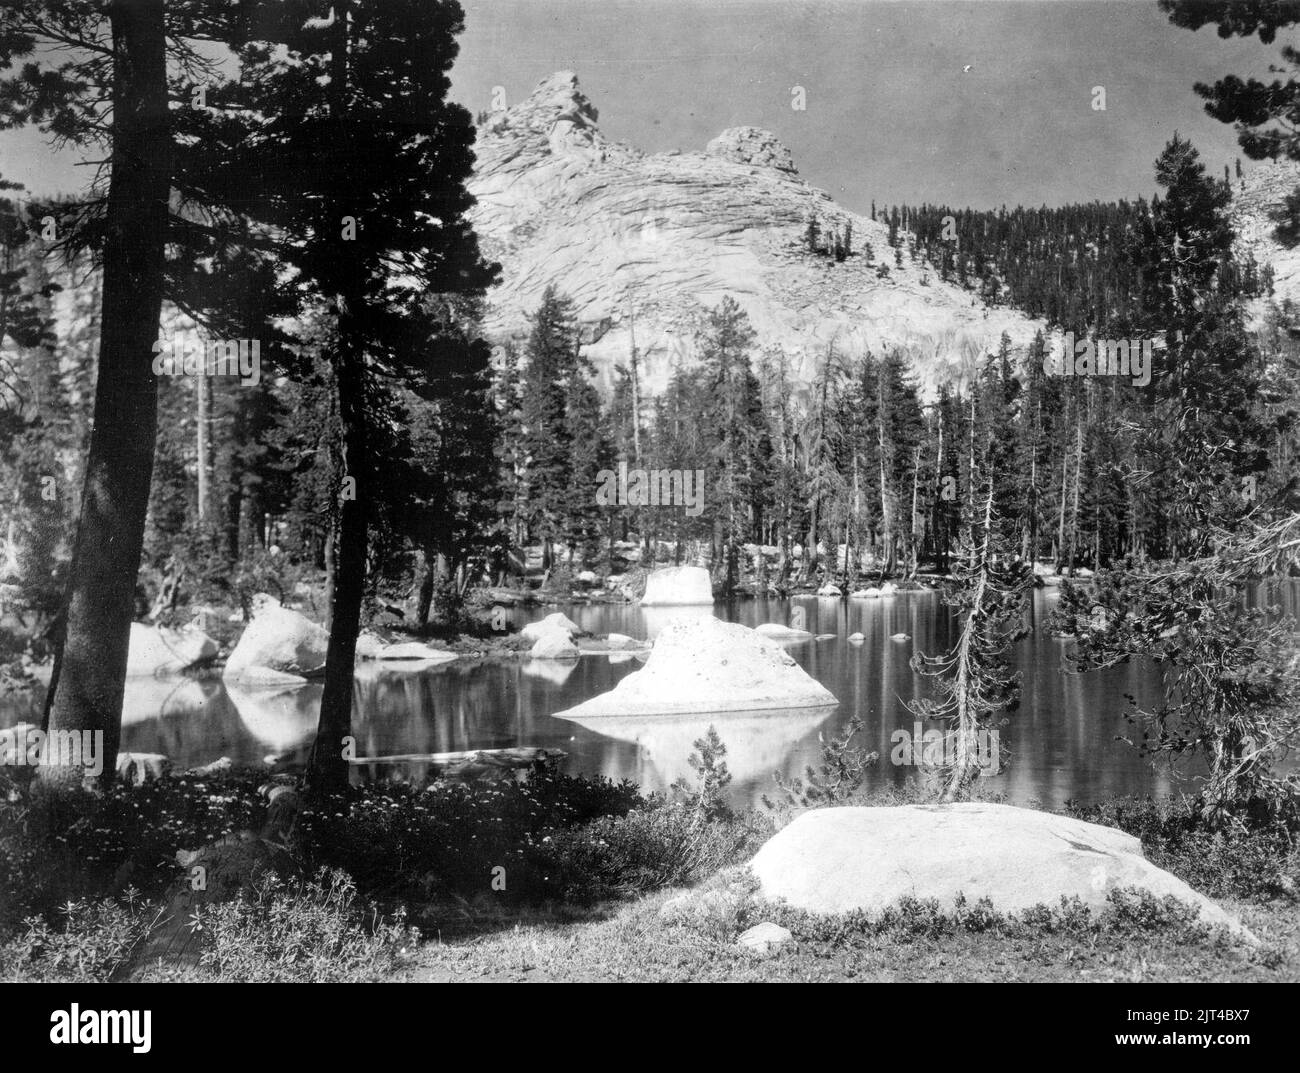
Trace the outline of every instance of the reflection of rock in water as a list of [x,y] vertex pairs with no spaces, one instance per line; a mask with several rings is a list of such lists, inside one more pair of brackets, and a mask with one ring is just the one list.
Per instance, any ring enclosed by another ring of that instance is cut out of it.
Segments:
[[575,660],[530,659],[521,666],[522,673],[529,676],[546,680],[556,685],[562,685],[573,672],[577,665]]
[[180,714],[191,715],[204,707],[221,689],[217,681],[202,681],[184,678],[162,678],[140,677],[131,679],[127,682],[124,695],[122,723],[123,727]]
[[273,753],[283,753],[310,742],[316,731],[323,685],[308,684],[288,689],[250,689],[227,680],[227,693],[246,729]]
[[736,784],[758,779],[769,779],[774,771],[783,770],[787,759],[798,743],[834,713],[836,705],[797,709],[674,715],[563,717],[595,733],[640,746],[642,763],[658,775],[639,779],[647,789],[667,785],[682,777],[692,784],[698,780],[688,763],[695,741],[705,736],[712,724],[726,748],[725,762]]
[[223,686],[218,679],[160,681],[137,679],[127,681],[124,699],[123,730],[121,748],[127,752],[160,753],[166,755],[178,770],[201,765],[227,755],[236,766],[260,765],[267,752],[249,732]]

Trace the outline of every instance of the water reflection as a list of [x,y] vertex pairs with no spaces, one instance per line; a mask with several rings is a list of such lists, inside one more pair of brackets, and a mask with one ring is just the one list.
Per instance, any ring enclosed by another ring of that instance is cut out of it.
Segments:
[[771,779],[772,772],[785,769],[787,759],[810,735],[815,743],[817,728],[835,712],[837,705],[785,710],[680,715],[563,717],[568,721],[609,739],[631,743],[638,747],[636,773],[623,776],[648,786],[662,787],[682,778],[693,784],[697,779],[687,760],[694,750],[694,743],[705,736],[712,725],[726,745],[725,763],[734,781],[758,784]]
[[[726,745],[733,803],[748,806],[773,789],[773,770],[792,778],[820,760],[818,733],[833,735],[855,714],[866,723],[860,746],[880,752],[881,760],[870,776],[871,786],[897,785],[925,777],[919,769],[889,764],[892,731],[913,727],[905,702],[934,686],[908,666],[913,651],[937,652],[952,644],[957,624],[934,592],[921,592],[869,600],[751,600],[700,608],[641,608],[631,605],[563,607],[564,612],[584,629],[652,639],[673,619],[710,614],[753,627],[764,622],[791,623],[795,607],[802,609],[805,629],[835,638],[787,646],[786,650],[841,701],[837,709],[568,721],[552,716],[610,689],[642,664],[624,654],[586,656],[574,661],[467,659],[414,671],[363,665],[355,681],[353,727],[359,757],[521,746],[565,749],[565,771],[633,779],[648,790],[663,789],[678,777],[692,777],[686,762],[694,742],[714,724]],[[999,735],[1008,757],[999,774],[981,784],[1013,801],[1058,806],[1070,797],[1089,802],[1116,793],[1169,793],[1183,785],[1150,768],[1139,754],[1115,738],[1127,732],[1128,693],[1146,708],[1158,703],[1158,682],[1141,661],[1082,676],[1069,674],[1064,658],[1070,641],[1048,636],[1042,628],[1058,593],[1048,589],[1035,597],[1033,617],[1039,629],[1015,648],[1014,664],[1023,674],[1023,702]],[[230,688],[217,681],[133,679],[127,685],[122,748],[167,754],[179,770],[228,756],[238,765],[261,765],[270,757],[305,763],[315,729],[322,687],[317,682],[289,690]],[[0,700],[0,726],[40,721],[39,697]],[[429,774],[422,764],[359,766],[357,779],[399,775],[419,781]],[[1300,610],[1300,584],[1291,583],[1260,600]],[[544,616],[548,609],[514,609],[517,624]],[[861,645],[846,641],[854,631],[865,635]],[[889,640],[898,632],[910,635],[906,643]]]

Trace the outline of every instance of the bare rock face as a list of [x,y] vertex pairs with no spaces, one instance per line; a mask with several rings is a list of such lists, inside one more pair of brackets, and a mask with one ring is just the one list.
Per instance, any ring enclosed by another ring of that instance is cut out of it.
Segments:
[[1256,298],[1251,303],[1254,319],[1258,320],[1270,300],[1281,306],[1285,300],[1300,301],[1300,245],[1291,247],[1281,242],[1276,234],[1278,222],[1274,215],[1284,206],[1285,198],[1300,186],[1300,164],[1288,160],[1255,166],[1243,180],[1233,180],[1232,226],[1237,236],[1235,250],[1238,256],[1252,256],[1261,265],[1271,265],[1274,274],[1272,298]]
[[[1023,352],[1041,324],[1010,308],[985,306],[975,293],[941,281],[936,270],[908,256],[905,232],[901,266],[896,263],[886,224],[856,215],[802,179],[778,134],[744,126],[726,130],[701,150],[650,155],[606,138],[597,126],[597,112],[571,71],[546,78],[528,98],[487,118],[478,129],[471,219],[488,256],[503,263],[502,283],[490,292],[485,329],[495,344],[526,340],[530,316],[550,283],[574,302],[585,356],[593,361],[602,390],[610,390],[617,368],[626,365],[635,339],[643,387],[649,397],[663,392],[677,362],[690,367],[698,358],[695,335],[707,312],[729,295],[745,310],[757,334],[754,359],[770,347],[782,348],[795,395],[805,392],[832,346],[842,358],[897,349],[909,358],[927,391],[970,370],[1008,333],[1014,351]],[[808,251],[804,235],[810,218],[825,232],[852,230],[852,255],[842,262]]]
[[706,151],[709,155],[742,164],[772,168],[795,175],[797,171],[791,152],[771,132],[750,126],[744,126],[728,129],[707,144]]

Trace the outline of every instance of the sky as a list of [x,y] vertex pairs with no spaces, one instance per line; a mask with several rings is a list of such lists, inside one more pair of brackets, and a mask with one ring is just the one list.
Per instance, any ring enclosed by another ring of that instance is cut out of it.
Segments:
[[[1040,205],[1148,195],[1154,187],[1152,163],[1175,130],[1191,139],[1217,173],[1239,155],[1232,129],[1206,116],[1192,84],[1232,74],[1264,74],[1287,37],[1265,47],[1255,39],[1222,41],[1211,27],[1193,33],[1171,25],[1152,0],[1031,0],[874,2],[847,0],[464,0],[467,28],[453,77],[454,95],[474,111],[490,106],[492,86],[501,85],[512,103],[555,70],[573,70],[599,113],[603,133],[647,151],[699,149],[728,126],[751,125],[771,130],[790,148],[802,176],[854,210],[865,211],[871,202],[945,203],[956,206]],[[1106,111],[1093,110],[1093,86],[1106,88]],[[794,86],[806,90],[806,110],[792,109]]]
[[[489,108],[497,86],[513,104],[556,70],[573,70],[599,113],[603,134],[650,152],[700,149],[726,127],[748,125],[770,129],[790,148],[802,177],[857,212],[878,204],[931,202],[979,208],[1133,198],[1154,191],[1152,162],[1175,131],[1191,139],[1216,175],[1240,156],[1232,129],[1206,116],[1192,84],[1232,74],[1265,76],[1283,44],[1300,42],[1284,31],[1270,47],[1251,39],[1221,40],[1211,27],[1193,33],[1173,26],[1150,0],[461,0],[467,17],[451,95],[474,112]],[[0,133],[0,172],[35,192],[76,191],[90,176],[72,152],[53,153],[36,131]],[[1094,109],[1097,86],[1105,88],[1105,111]],[[794,87],[802,87],[805,108],[795,109]]]

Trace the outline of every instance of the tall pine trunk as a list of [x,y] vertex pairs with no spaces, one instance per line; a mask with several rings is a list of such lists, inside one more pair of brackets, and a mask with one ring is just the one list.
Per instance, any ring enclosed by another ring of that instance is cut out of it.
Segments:
[[206,374],[207,368],[205,359],[204,372],[196,380],[197,511],[197,519],[201,529],[211,524],[211,484],[212,472],[211,429],[212,394],[211,380]]
[[344,332],[338,363],[338,390],[349,474],[356,478],[355,497],[345,497],[341,500],[334,557],[334,577],[330,601],[330,622],[324,683],[317,733],[310,762],[309,779],[312,790],[331,792],[347,786],[349,769],[343,751],[345,738],[350,737],[355,655],[365,585],[368,538],[366,507],[368,495],[367,441],[364,410],[364,376],[358,340],[352,332]]
[[[346,475],[354,478],[340,499],[334,554],[333,583],[329,601],[330,619],[325,674],[318,725],[309,765],[308,782],[313,792],[335,792],[348,785],[348,764],[344,754],[345,739],[350,737],[356,645],[364,596],[368,540],[369,469],[365,409],[365,349],[363,279],[359,268],[347,274],[342,292],[335,296],[338,338],[335,381],[345,452]],[[346,2],[338,5],[330,78],[331,109],[342,130],[347,97],[350,15]],[[342,204],[335,206],[332,224],[338,226],[345,212]]]
[[[51,678],[48,729],[52,733],[86,731],[102,735],[103,781],[113,778],[119,742],[129,640],[154,456],[157,419],[157,385],[151,368],[161,313],[172,156],[167,94],[163,0],[115,0],[108,6],[113,45],[113,140],[103,263],[101,332],[93,418],[77,534],[69,576],[65,626],[55,675]],[[79,768],[51,766],[43,774],[60,779],[79,777]]]

